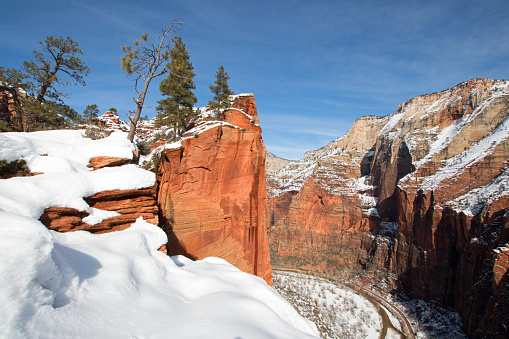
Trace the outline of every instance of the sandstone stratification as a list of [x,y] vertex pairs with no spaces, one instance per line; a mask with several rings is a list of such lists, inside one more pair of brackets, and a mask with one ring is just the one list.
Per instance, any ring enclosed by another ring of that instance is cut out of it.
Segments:
[[273,264],[277,266],[301,267],[314,270],[325,271],[342,267],[357,267],[360,263],[364,264],[372,251],[373,235],[378,229],[378,219],[375,208],[376,202],[372,195],[373,187],[366,182],[361,173],[368,171],[367,163],[372,157],[372,149],[378,133],[387,119],[375,117],[365,117],[356,121],[348,134],[317,151],[308,152],[301,161],[290,163],[276,174],[267,176],[269,200],[266,218],[269,230],[269,243]]
[[200,259],[210,256],[221,257],[242,270],[260,276],[271,284],[272,276],[264,220],[264,210],[266,202],[265,169],[265,148],[262,139],[253,95],[240,95],[233,108],[223,113],[223,121],[204,121],[186,134],[180,145],[162,151],[158,174],[159,189],[158,198],[164,228],[168,235],[168,255],[182,254],[195,259]]
[[[272,258],[277,265],[292,265],[330,272],[336,270],[359,276],[391,276],[409,293],[428,300],[434,300],[459,313],[463,319],[467,333],[474,338],[509,336],[508,273],[509,263],[507,255],[509,202],[509,82],[476,78],[441,92],[417,97],[405,102],[392,115],[382,118],[369,118],[373,124],[364,127],[358,120],[347,135],[317,151],[309,152],[301,161],[291,163],[268,179],[269,208],[267,221],[270,227],[269,240]],[[328,216],[316,216],[319,209]]]
[[153,224],[158,224],[158,209],[155,197],[155,188],[151,188],[134,190],[117,190],[103,191],[90,197],[84,199],[91,207],[103,210],[117,212],[118,215],[106,218],[100,222],[93,224],[89,224],[83,219],[89,216],[88,212],[66,207],[55,207],[47,208],[41,216],[39,220],[50,229],[60,232],[68,232],[80,230],[84,230],[93,233],[104,233],[123,230],[127,228],[140,217]]
[[[127,228],[141,216],[148,222],[157,225],[159,221],[158,214],[158,208],[156,198],[156,186],[147,188],[124,190],[114,190],[102,191],[92,196],[83,198],[91,208],[107,211],[116,212],[117,215],[109,217],[95,223],[89,223],[86,218],[91,214],[85,211],[80,211],[74,208],[64,207],[55,207],[47,208],[39,219],[47,227],[52,230],[60,232],[70,232],[80,230],[84,230],[93,233],[104,233],[123,230]],[[89,166],[95,170],[106,167],[114,167],[130,163],[132,159],[108,157],[95,157],[90,160]]]

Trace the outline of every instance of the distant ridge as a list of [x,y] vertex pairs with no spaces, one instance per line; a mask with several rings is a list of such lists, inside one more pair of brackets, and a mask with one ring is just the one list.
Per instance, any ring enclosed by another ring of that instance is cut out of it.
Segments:
[[266,159],[266,172],[269,173],[275,173],[277,172],[282,168],[284,167],[289,163],[293,161],[287,159],[281,158],[273,154],[274,153],[267,152]]

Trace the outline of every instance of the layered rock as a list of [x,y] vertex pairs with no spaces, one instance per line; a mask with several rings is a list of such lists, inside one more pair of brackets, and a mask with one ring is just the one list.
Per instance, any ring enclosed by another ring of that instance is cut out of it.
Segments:
[[[74,208],[64,207],[51,207],[46,209],[39,219],[46,226],[50,229],[60,232],[70,232],[80,230],[84,230],[93,233],[104,233],[123,230],[127,228],[141,216],[148,222],[157,225],[159,221],[158,214],[158,208],[156,198],[156,186],[147,188],[124,190],[114,190],[102,191],[92,196],[83,198],[91,208],[99,210],[113,212],[104,218],[90,218],[90,213],[86,211],[81,211]],[[111,167],[120,166],[129,163],[131,159],[111,157],[93,157],[88,166],[95,170],[106,167]]]
[[242,270],[260,276],[271,284],[272,276],[264,220],[264,210],[266,202],[265,171],[265,156],[266,152],[261,135],[255,103],[253,95],[240,95],[233,108],[222,113],[223,121],[203,121],[185,135],[182,141],[162,151],[158,172],[159,189],[158,198],[163,225],[169,239],[167,246],[169,255],[182,254],[195,259],[200,259],[210,256],[221,257]]
[[[113,111],[107,111],[97,118],[96,123],[97,127],[102,127],[108,132],[119,131],[123,131],[125,132],[129,130],[129,124],[121,120],[117,112]],[[136,131],[136,136],[141,139],[146,139],[151,137],[157,130],[155,123],[155,119],[147,120],[141,119],[143,120],[138,121]]]
[[275,173],[292,161],[286,159],[280,158],[273,154],[269,152],[267,152],[266,159],[266,172],[269,173]]
[[346,136],[317,151],[307,154],[301,161],[291,163],[268,179],[269,208],[267,221],[270,227],[269,240],[272,258],[279,265],[295,265],[327,271],[336,270],[358,275],[367,272],[387,272],[410,293],[429,300],[435,300],[461,314],[468,334],[474,337],[507,337],[509,326],[507,296],[508,290],[506,244],[509,239],[506,214],[509,210],[509,172],[506,167],[509,156],[509,82],[483,79],[474,79],[442,92],[416,97],[401,105],[395,113],[383,118],[370,117],[357,121]]
[[266,218],[269,230],[269,244],[273,263],[277,266],[296,266],[322,271],[336,270],[341,267],[358,267],[360,262],[364,264],[372,251],[373,235],[378,230],[378,216],[375,209],[376,199],[371,195],[374,189],[361,174],[367,170],[366,162],[372,158],[372,149],[379,131],[388,118],[365,117],[356,121],[351,130],[343,137],[338,139],[320,150],[309,152],[298,162],[292,162],[275,174],[267,176],[269,201]]

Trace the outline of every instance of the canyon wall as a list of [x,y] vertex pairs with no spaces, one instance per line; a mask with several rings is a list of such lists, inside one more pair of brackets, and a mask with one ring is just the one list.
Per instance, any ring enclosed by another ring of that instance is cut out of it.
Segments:
[[367,117],[359,119],[347,134],[319,150],[307,153],[301,161],[291,163],[267,177],[268,205],[266,220],[269,231],[269,246],[274,266],[302,267],[332,274],[344,274],[387,289],[400,287],[415,296],[436,301],[461,314],[468,335],[475,338],[509,336],[508,272],[509,234],[509,171],[507,167],[509,156],[509,82],[484,79],[474,79],[442,92],[416,97],[402,104],[395,113],[386,117]]
[[168,235],[169,241],[167,246],[169,255],[182,254],[194,259],[200,259],[210,256],[221,257],[242,270],[263,277],[270,285],[272,276],[264,218],[264,212],[266,203],[265,160],[266,150],[261,136],[254,95],[241,95],[236,98],[233,108],[222,112],[222,121],[203,121],[184,135],[182,141],[171,145],[162,152],[158,170],[158,198],[162,226]]

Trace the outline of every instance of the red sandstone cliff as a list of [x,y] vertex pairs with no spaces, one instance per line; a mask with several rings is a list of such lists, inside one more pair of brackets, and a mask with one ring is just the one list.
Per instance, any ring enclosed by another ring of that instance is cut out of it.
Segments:
[[357,121],[347,135],[317,151],[309,152],[301,161],[291,163],[267,179],[269,196],[267,218],[271,256],[275,266],[288,265],[323,271],[339,271],[376,280],[378,275],[392,277],[388,282],[393,285],[402,284],[406,291],[423,298],[437,301],[462,315],[467,333],[473,337],[504,337],[509,335],[509,297],[507,247],[509,239],[509,171],[507,167],[509,156],[509,82],[475,79],[442,92],[416,97],[401,105],[394,114],[382,118],[368,117]]
[[169,255],[182,254],[195,259],[211,256],[221,257],[242,270],[260,276],[271,284],[272,278],[264,219],[264,212],[266,201],[265,172],[265,150],[258,121],[256,106],[253,95],[240,95],[233,108],[224,112],[222,121],[201,121],[194,129],[187,132],[181,142],[174,147],[163,150],[158,170],[158,179],[159,185],[158,198],[163,226],[169,237],[168,248]]

